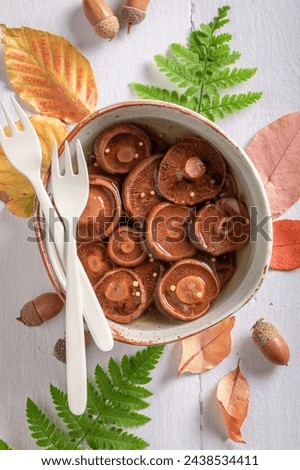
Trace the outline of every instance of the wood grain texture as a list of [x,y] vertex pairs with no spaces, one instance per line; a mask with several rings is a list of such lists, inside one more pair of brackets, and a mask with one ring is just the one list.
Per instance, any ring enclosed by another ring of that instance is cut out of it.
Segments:
[[[300,270],[292,272],[270,272],[257,297],[237,314],[231,355],[215,369],[202,375],[176,377],[180,356],[180,345],[167,346],[151,385],[154,395],[151,400],[152,405],[147,411],[153,421],[135,431],[151,443],[151,449],[299,449],[300,428],[294,424],[300,420],[300,402],[297,397],[300,384],[300,346],[298,337],[300,329],[300,301],[299,292]],[[93,64],[99,87],[99,107],[132,98],[128,83],[132,81],[160,84],[166,83],[153,66],[152,58],[155,53],[164,53],[170,42],[184,42],[191,27],[210,20],[220,5],[232,3],[230,30],[234,35],[233,46],[242,52],[241,66],[258,67],[258,73],[249,84],[239,85],[239,92],[250,88],[264,91],[263,99],[252,107],[228,118],[219,124],[244,147],[261,127],[286,113],[299,110],[300,104],[299,89],[298,34],[300,26],[300,3],[277,0],[228,2],[223,0],[151,0],[146,20],[127,36],[124,23],[118,36],[110,44],[97,37],[81,11],[81,0],[47,1],[31,0],[30,7],[22,0],[11,0],[8,8],[6,0],[0,0],[1,21],[10,27],[24,25],[63,35],[81,50]],[[35,244],[25,242],[30,232],[25,221],[11,216],[1,203],[0,210],[0,311],[2,321],[0,332],[0,437],[19,449],[35,449],[26,429],[25,406],[27,395],[51,413],[49,390],[50,383],[65,389],[65,367],[52,357],[53,346],[64,331],[64,319],[62,315],[36,329],[29,329],[14,320],[23,304],[51,287]],[[238,356],[242,358],[241,368],[250,385],[250,403],[248,417],[243,426],[243,432],[247,445],[242,447],[226,439],[226,434],[216,398],[216,387],[219,379],[236,367]],[[280,368],[268,363],[251,343],[249,330],[260,316],[277,325],[289,343],[291,351],[291,360],[288,367]],[[0,49],[0,97],[13,112],[9,97],[12,92],[8,84],[2,62],[4,51]],[[91,375],[96,363],[106,364],[110,353],[100,353],[93,345],[88,352],[88,369]],[[135,347],[117,344],[113,352],[115,358],[135,352]],[[300,218],[300,203],[286,213],[284,218]],[[109,3],[116,12],[121,4],[121,0],[114,0]],[[1,114],[0,123],[5,124]]]

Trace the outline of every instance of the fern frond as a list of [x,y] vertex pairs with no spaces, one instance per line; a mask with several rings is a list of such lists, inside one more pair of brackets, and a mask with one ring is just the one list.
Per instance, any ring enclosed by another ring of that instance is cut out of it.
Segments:
[[69,434],[71,438],[76,439],[81,438],[84,433],[87,432],[92,424],[92,420],[85,414],[78,416],[74,415],[69,409],[68,404],[67,394],[62,391],[51,384],[50,387],[50,391],[54,405],[58,415],[63,421],[69,430]]
[[132,434],[127,433],[120,429],[112,427],[108,428],[98,423],[93,429],[91,434],[88,435],[86,439],[87,443],[91,449],[96,450],[100,449],[107,450],[141,450],[146,448],[149,444],[142,439]]
[[160,358],[163,351],[163,346],[152,346],[154,347],[144,349],[138,352],[133,356],[129,358],[125,355],[122,360],[121,364],[124,376],[132,383],[137,384],[146,384],[151,380],[150,375],[151,371],[155,368]]
[[196,67],[192,68],[188,68],[180,64],[176,63],[173,59],[166,57],[162,55],[157,55],[153,57],[159,70],[163,73],[174,83],[176,83],[179,88],[193,87],[197,90],[200,84],[200,80],[198,77]]
[[162,89],[158,87],[136,83],[131,83],[131,87],[137,96],[143,99],[156,100],[162,101],[171,102],[175,104],[180,104],[180,98],[177,92],[172,92],[165,89]]
[[35,440],[37,445],[40,447],[46,448],[49,450],[70,450],[75,449],[76,446],[75,443],[71,441],[68,435],[64,433],[53,423],[50,420],[38,407],[31,399],[27,399],[27,407],[26,411],[28,426],[32,436]]
[[228,67],[213,74],[205,83],[205,87],[209,86],[213,84],[216,88],[228,88],[236,85],[240,83],[248,80],[254,76],[257,70],[256,68],[237,68],[231,69]]
[[221,98],[218,94],[216,94],[209,105],[200,109],[200,113],[213,120],[218,117],[223,118],[225,114],[232,114],[236,110],[240,110],[247,107],[252,104],[258,101],[262,97],[262,92],[249,92],[245,94],[244,93],[240,94],[226,95]]
[[0,450],[12,450],[8,444],[2,440],[0,438]]
[[176,61],[187,67],[192,67],[190,68],[199,67],[200,59],[199,61],[199,56],[183,45],[182,45],[178,43],[173,43],[169,46],[169,50],[172,55]]
[[240,52],[230,49],[231,33],[219,33],[220,29],[229,22],[228,14],[230,6],[219,7],[216,17],[208,24],[201,24],[199,28],[189,34],[187,47],[177,43],[172,43],[169,47],[169,56],[156,55],[155,59],[158,69],[168,77],[171,82],[175,83],[178,88],[185,89],[180,95],[177,90],[171,91],[152,86],[135,83],[130,86],[139,98],[165,101],[180,105],[202,114],[213,121],[217,118],[223,119],[226,115],[256,102],[261,96],[261,92],[251,92],[245,95],[233,95],[241,98],[234,98],[231,103],[223,102],[217,90],[232,87],[253,77],[256,72],[257,68],[229,68],[241,58]]
[[118,363],[111,357],[108,363],[108,369],[113,385],[120,387],[123,383],[123,378],[121,369]]

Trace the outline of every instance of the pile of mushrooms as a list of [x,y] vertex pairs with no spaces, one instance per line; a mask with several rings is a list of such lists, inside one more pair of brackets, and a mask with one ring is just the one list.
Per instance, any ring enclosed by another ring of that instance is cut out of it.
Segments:
[[90,193],[87,206],[79,221],[78,236],[78,254],[93,286],[106,316],[116,322],[130,323],[153,309],[156,315],[162,314],[179,321],[191,321],[205,314],[213,301],[234,273],[236,262],[235,252],[248,243],[250,234],[250,224],[248,210],[244,203],[238,199],[235,180],[227,168],[224,159],[219,150],[200,137],[186,137],[164,150],[161,141],[133,123],[122,123],[105,129],[96,139],[90,169]]

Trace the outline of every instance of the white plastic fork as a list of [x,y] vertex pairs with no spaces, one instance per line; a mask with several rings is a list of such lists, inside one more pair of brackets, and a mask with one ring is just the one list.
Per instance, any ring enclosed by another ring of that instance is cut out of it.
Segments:
[[[40,173],[41,169],[42,155],[41,145],[35,130],[27,116],[16,100],[12,97],[13,104],[23,127],[23,131],[18,131],[10,114],[4,104],[0,101],[2,108],[11,131],[11,137],[6,136],[0,125],[0,143],[10,163],[19,171],[27,177],[33,186],[40,203],[41,209],[49,227],[49,218],[51,211],[56,221],[57,216],[46,190],[42,182]],[[111,330],[96,296],[92,286],[81,264],[80,265],[80,277],[81,291],[83,306],[83,314],[91,334],[95,342],[100,349],[104,351],[110,351],[113,347],[113,340]],[[55,233],[52,234],[59,255],[62,261],[64,260],[64,226],[60,223],[55,223]]]
[[76,237],[76,233],[78,221],[87,203],[89,191],[89,178],[84,155],[79,139],[76,143],[77,163],[77,175],[73,171],[69,145],[65,141],[64,158],[65,166],[64,175],[60,173],[57,149],[54,144],[52,159],[51,177],[54,203],[63,221],[66,232],[65,242],[66,246],[66,358],[68,399],[69,407],[73,414],[80,415],[85,411],[87,399],[87,383],[84,329],[82,313],[82,302],[79,276]]

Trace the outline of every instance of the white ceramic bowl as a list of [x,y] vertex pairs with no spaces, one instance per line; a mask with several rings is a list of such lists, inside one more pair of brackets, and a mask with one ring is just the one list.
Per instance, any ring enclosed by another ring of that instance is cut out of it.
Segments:
[[[194,334],[213,325],[238,311],[253,297],[260,286],[268,268],[272,249],[272,226],[270,210],[264,187],[254,166],[243,150],[217,126],[196,113],[181,107],[166,103],[154,101],[131,101],[117,104],[98,111],[77,125],[67,138],[70,144],[71,153],[75,151],[75,141],[79,138],[87,157],[90,155],[96,136],[106,128],[114,124],[128,122],[143,126],[156,134],[163,133],[169,142],[173,143],[175,139],[188,135],[196,135],[204,138],[218,148],[228,163],[238,186],[239,194],[248,207],[255,207],[251,211],[252,216],[251,225],[251,239],[255,238],[258,222],[267,216],[268,218],[264,228],[269,240],[258,234],[257,241],[252,241],[244,248],[238,252],[237,267],[233,276],[213,303],[208,313],[194,321],[184,323],[172,321],[161,317],[146,315],[131,324],[121,324],[110,322],[115,339],[123,342],[140,345],[157,344],[172,342]],[[57,292],[64,298],[65,286],[65,279],[62,267],[53,245],[47,240],[39,243],[43,259],[51,280]],[[46,178],[48,191],[52,191],[48,174]],[[37,206],[37,217],[41,215]]]

